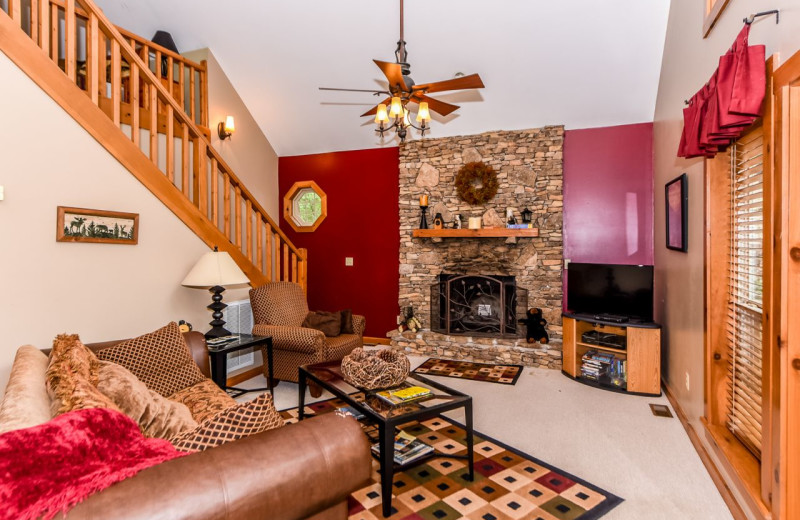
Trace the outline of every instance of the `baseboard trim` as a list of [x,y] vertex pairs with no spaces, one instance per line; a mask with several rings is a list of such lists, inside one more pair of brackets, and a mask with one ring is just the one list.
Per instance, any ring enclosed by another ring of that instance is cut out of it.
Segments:
[[362,338],[364,343],[369,343],[385,345],[390,345],[390,339],[388,338],[370,337],[366,337],[366,336]]
[[697,433],[689,422],[676,398],[674,393],[666,381],[662,380],[665,395],[670,403],[677,416],[684,428],[700,458],[714,483],[735,520],[749,520],[719,470],[711,458],[705,446],[704,446]]
[[226,384],[230,387],[235,386],[245,381],[262,374],[263,372],[261,365],[253,368],[240,373],[234,375],[228,378]]

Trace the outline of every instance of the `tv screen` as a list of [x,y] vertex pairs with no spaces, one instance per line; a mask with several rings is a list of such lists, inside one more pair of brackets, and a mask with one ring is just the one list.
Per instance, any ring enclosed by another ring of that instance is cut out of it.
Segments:
[[568,264],[567,291],[567,309],[573,313],[594,315],[607,314],[622,316],[635,320],[649,322],[653,321],[653,266],[576,263]]

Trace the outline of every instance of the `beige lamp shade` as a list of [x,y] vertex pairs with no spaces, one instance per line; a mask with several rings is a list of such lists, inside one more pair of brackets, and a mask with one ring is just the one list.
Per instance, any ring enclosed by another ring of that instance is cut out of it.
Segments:
[[236,264],[227,252],[211,251],[202,256],[183,280],[182,285],[187,287],[206,288],[217,286],[225,286],[243,284],[249,283],[249,279],[245,274]]

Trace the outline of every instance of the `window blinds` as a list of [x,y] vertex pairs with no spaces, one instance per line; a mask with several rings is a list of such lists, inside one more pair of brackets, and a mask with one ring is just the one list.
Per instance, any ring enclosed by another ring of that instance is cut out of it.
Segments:
[[727,427],[760,459],[762,427],[762,295],[764,234],[763,229],[763,133],[760,127],[751,131],[736,142],[731,151],[731,226],[730,257],[728,269],[729,293],[727,332],[730,364],[729,369],[728,404],[729,413]]

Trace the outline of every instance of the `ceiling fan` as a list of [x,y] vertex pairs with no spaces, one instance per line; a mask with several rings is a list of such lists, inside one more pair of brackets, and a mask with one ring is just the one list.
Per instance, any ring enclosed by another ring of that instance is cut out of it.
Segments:
[[[373,60],[383,73],[388,81],[388,90],[355,89],[320,87],[320,90],[361,92],[371,93],[376,96],[388,96],[383,101],[362,115],[362,117],[375,115],[375,122],[380,125],[376,130],[382,137],[386,131],[394,129],[402,142],[406,139],[408,127],[412,127],[420,131],[423,136],[429,128],[428,124],[431,119],[430,110],[446,117],[460,107],[431,97],[427,94],[439,92],[484,88],[484,85],[478,73],[432,83],[416,84],[410,75],[410,66],[404,38],[404,0],[400,0],[400,35],[395,53],[396,63]],[[407,106],[410,102],[418,105],[416,120],[421,126],[416,126],[410,121]]]

